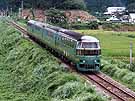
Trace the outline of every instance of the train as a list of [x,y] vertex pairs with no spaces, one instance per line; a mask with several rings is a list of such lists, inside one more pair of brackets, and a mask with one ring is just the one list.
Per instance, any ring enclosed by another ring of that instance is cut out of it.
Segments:
[[27,30],[30,34],[32,36],[36,38],[49,47],[56,52],[62,56],[66,57],[66,59],[67,59],[74,64],[76,69],[83,72],[99,72],[100,70],[101,64],[100,59],[101,61],[101,50],[100,43],[98,39],[92,36],[89,36],[83,35],[79,33],[66,29],[48,24],[33,20],[29,20],[27,24]]

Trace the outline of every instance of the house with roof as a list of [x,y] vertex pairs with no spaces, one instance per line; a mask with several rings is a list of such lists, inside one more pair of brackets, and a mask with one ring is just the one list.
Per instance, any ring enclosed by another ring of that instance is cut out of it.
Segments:
[[122,13],[126,11],[126,7],[108,7],[107,10],[108,11],[103,13],[106,15],[112,15],[116,13],[122,14]]
[[135,13],[130,13],[129,16],[129,22],[134,23],[135,23]]
[[106,19],[106,21],[117,22],[118,22],[122,21],[115,16],[113,16],[108,19]]

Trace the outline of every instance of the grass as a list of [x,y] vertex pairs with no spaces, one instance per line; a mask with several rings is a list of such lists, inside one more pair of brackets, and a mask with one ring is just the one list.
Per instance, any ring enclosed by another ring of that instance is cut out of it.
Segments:
[[78,101],[78,99],[81,101],[106,101],[106,98],[103,97],[95,92],[94,88],[90,85],[84,80],[76,74],[70,73],[60,64],[59,64],[57,59],[44,49],[43,49],[36,44],[31,43],[27,40],[23,39],[20,35],[15,29],[0,21],[0,52],[0,101],[62,101]]
[[27,28],[27,20],[20,19],[19,18],[16,22],[21,26],[25,28]]
[[125,57],[129,57],[129,46],[131,41],[133,44],[133,54],[135,54],[135,43],[134,45],[135,41],[135,32],[115,32],[111,31],[95,30],[77,30],[77,32],[84,33],[82,34],[94,36],[99,39],[101,43],[102,53],[103,56],[112,57],[117,57],[117,56],[121,57],[121,56]]

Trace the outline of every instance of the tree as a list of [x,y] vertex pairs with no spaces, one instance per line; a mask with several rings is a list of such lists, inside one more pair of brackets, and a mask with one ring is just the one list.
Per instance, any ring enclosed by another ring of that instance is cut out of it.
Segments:
[[[59,0],[59,1],[61,1],[61,2],[57,2],[55,3],[55,6],[57,9],[63,9],[66,10],[66,9],[81,9],[81,10],[86,10],[86,4],[85,4],[84,0]],[[57,0],[58,1],[58,0]]]
[[135,1],[134,3],[128,4],[127,8],[129,12],[135,12]]
[[105,11],[108,6],[112,6],[112,0],[85,0],[87,7],[87,8],[93,12],[105,12]]
[[135,3],[135,0],[127,0],[127,3],[128,5],[132,3]]
[[[47,9],[51,8],[62,9],[86,9],[86,6],[84,0],[24,0],[22,1],[24,1],[24,7],[27,8],[34,8]],[[6,6],[8,3],[8,6],[14,8],[14,10],[19,9],[17,8],[21,7],[21,2],[22,0],[5,0],[0,0],[0,4],[5,3]]]
[[3,9],[1,8],[6,9],[6,6],[4,5],[7,5],[7,1],[5,0],[0,0],[0,9]]
[[135,0],[127,0],[127,8],[129,11],[130,12],[135,12]]
[[63,12],[53,8],[49,9],[46,13],[47,13],[47,22],[53,24],[63,27],[66,27],[67,25],[67,18]]

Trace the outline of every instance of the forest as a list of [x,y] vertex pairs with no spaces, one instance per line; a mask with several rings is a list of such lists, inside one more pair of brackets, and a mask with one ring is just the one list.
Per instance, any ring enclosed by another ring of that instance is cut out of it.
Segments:
[[[32,8],[47,9],[52,8],[61,9],[65,9],[63,10],[68,9],[80,9],[84,10],[86,9],[86,5],[84,1],[85,0],[23,0],[24,3],[24,7],[27,8]],[[22,0],[0,0],[0,7],[3,8],[8,8],[6,7],[13,8],[15,10],[20,7],[21,7]]]
[[135,0],[128,0],[127,5],[127,9],[128,7],[129,12],[135,12]]
[[134,12],[135,10],[135,0],[5,0],[0,0],[0,8],[2,9],[6,9],[7,7],[9,8],[13,8],[13,10],[17,11],[20,6],[21,8],[21,2],[23,1],[24,3],[24,7],[27,8],[35,8],[44,9],[44,10],[46,9],[53,8],[65,10],[69,9],[70,10],[74,9],[87,10],[91,12],[104,12],[108,6],[126,6],[127,8],[130,12]]
[[113,6],[117,7],[115,6],[125,6],[127,4],[127,0],[85,0],[87,7],[91,12],[104,12],[105,11],[107,7]]

